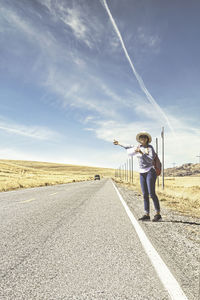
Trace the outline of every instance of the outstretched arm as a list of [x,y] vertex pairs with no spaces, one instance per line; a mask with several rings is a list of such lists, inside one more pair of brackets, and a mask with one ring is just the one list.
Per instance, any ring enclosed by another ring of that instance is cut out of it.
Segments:
[[134,146],[128,145],[130,146],[125,146],[119,143],[119,141],[115,140],[114,139],[113,144],[116,145],[120,146],[126,149],[132,148]]

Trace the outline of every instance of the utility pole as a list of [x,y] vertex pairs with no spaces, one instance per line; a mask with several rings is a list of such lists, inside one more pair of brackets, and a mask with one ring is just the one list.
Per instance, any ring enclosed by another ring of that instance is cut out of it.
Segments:
[[129,160],[127,158],[127,183],[129,180]]
[[128,183],[129,181],[129,174],[130,170],[129,157],[127,161],[128,167]]
[[[158,156],[158,138],[156,138],[156,153]],[[159,188],[159,176],[157,176],[157,185]]]
[[164,127],[162,127],[161,137],[162,139],[162,189],[164,189]]
[[131,179],[132,185],[133,183],[133,156],[131,156],[131,164],[132,168]]
[[129,181],[131,184],[131,158],[129,158]]
[[127,166],[127,183],[128,181],[128,168],[129,170],[128,158],[126,162]]

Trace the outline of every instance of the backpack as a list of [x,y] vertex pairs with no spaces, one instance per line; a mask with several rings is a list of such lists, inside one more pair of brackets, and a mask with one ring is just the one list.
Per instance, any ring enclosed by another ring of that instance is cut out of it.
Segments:
[[157,154],[156,153],[153,161],[153,165],[156,171],[157,176],[159,176],[161,173],[162,165],[159,158]]

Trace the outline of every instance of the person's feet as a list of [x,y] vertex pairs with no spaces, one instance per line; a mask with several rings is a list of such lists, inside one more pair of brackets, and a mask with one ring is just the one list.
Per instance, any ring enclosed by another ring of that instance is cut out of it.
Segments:
[[153,219],[152,221],[155,222],[161,221],[162,219],[162,218],[160,214],[156,214]]
[[[156,214],[152,220],[152,222],[157,222],[162,220],[162,218],[160,214]],[[145,214],[146,215],[144,215],[140,218],[137,220],[142,221],[150,221],[150,216]]]
[[149,215],[145,215],[140,218],[137,220],[144,221],[150,221],[150,216]]

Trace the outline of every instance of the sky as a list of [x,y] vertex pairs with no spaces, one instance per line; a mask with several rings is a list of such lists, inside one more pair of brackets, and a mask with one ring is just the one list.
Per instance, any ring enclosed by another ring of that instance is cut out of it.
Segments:
[[[200,60],[199,19],[200,1],[194,0],[77,0],[0,0],[0,155],[0,159],[14,159],[52,162],[91,166],[118,168],[128,159],[125,149],[113,145],[113,139],[119,140],[119,143],[137,145],[135,138],[138,132],[146,131],[151,134],[153,147],[158,137],[159,154],[161,158],[161,130],[164,126],[164,139],[165,167],[179,166],[185,163],[198,163],[200,153]],[[134,167],[137,171],[137,162]]]

